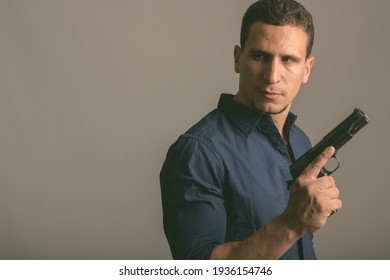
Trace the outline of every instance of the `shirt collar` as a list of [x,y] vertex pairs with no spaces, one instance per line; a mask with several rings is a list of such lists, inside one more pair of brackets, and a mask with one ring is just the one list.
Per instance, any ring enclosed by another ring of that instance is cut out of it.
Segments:
[[[243,134],[247,137],[257,128],[265,131],[269,131],[276,128],[273,122],[271,117],[269,115],[263,114],[251,109],[244,105],[233,100],[234,96],[235,95],[223,93],[220,97],[218,105],[218,109],[225,113],[235,124],[239,128]],[[284,129],[288,134],[296,119],[298,117],[290,112],[287,118]]]

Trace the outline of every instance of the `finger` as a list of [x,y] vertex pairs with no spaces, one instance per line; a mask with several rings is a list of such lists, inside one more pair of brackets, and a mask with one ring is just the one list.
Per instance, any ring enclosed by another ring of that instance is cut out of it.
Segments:
[[331,212],[339,210],[341,207],[342,209],[342,201],[339,199],[333,199],[329,204],[329,213],[331,213]]
[[317,178],[321,170],[325,165],[330,158],[332,157],[335,152],[335,148],[331,146],[324,150],[321,154],[317,156],[317,158],[312,161],[306,168],[303,172],[303,174],[312,178]]
[[337,187],[334,179],[332,176],[324,176],[316,179],[317,188],[321,190],[325,190]]
[[323,197],[327,199],[328,200],[338,199],[340,195],[340,192],[338,188],[337,187],[333,187],[325,190],[322,190]]
[[338,188],[337,187],[333,187],[335,188],[330,188],[332,189],[328,190],[329,194],[329,198],[331,199],[335,199],[339,198],[340,194],[340,192]]

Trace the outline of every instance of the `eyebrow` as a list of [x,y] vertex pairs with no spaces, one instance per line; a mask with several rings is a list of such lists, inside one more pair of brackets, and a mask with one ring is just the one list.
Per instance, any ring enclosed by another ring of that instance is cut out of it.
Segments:
[[[274,55],[272,53],[259,49],[253,49],[248,51],[249,55],[257,55],[261,54],[269,57],[273,57]],[[299,56],[292,54],[284,54],[280,57],[284,58],[289,57],[293,59],[298,62],[302,61],[302,58]]]

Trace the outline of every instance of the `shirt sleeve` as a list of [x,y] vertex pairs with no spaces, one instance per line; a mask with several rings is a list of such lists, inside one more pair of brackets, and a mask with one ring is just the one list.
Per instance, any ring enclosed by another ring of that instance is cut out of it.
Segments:
[[213,248],[218,244],[224,243],[226,231],[226,216],[222,191],[223,169],[221,161],[213,147],[206,142],[194,137],[188,137],[182,136],[169,150],[160,174],[160,179],[162,199],[164,230],[174,259],[209,259]]

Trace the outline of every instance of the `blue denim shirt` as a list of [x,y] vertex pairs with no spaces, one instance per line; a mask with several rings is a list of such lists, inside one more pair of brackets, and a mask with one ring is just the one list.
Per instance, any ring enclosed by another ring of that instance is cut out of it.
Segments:
[[[291,160],[287,149],[271,117],[257,112],[233,100],[233,95],[222,94],[219,101],[218,108],[212,111],[180,137],[170,148],[160,174],[160,178],[162,197],[164,230],[174,259],[209,259],[215,245],[231,241],[244,240],[284,211],[290,198],[286,182],[292,179],[289,170]],[[311,147],[310,141],[303,131],[294,124],[296,116],[289,113],[284,129],[288,138],[294,157],[297,158]],[[296,242],[280,259],[316,259],[311,234]]]

